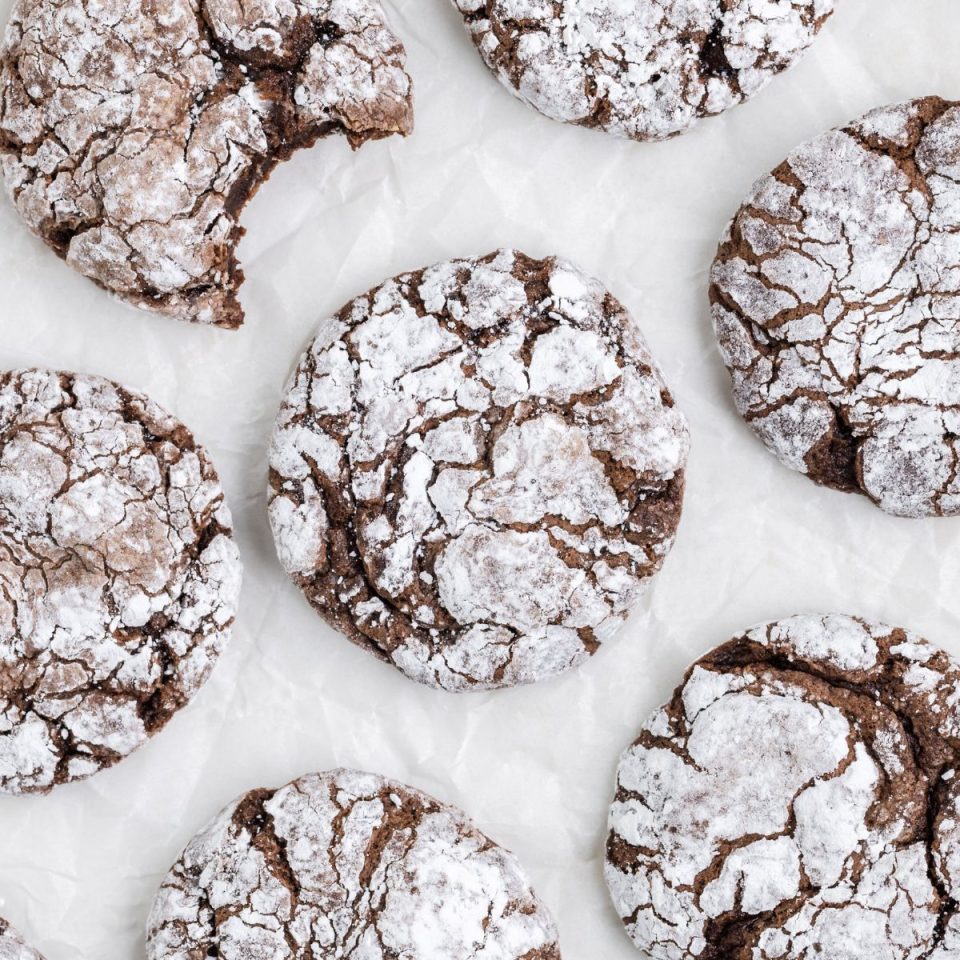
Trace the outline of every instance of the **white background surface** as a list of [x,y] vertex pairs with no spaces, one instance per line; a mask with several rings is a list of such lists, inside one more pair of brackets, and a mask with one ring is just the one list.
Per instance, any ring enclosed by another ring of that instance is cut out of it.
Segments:
[[[618,755],[669,692],[690,660],[753,622],[800,612],[845,611],[909,626],[960,655],[960,520],[907,521],[887,517],[862,498],[821,490],[768,455],[733,410],[707,316],[706,274],[718,236],[753,181],[801,141],[883,103],[932,93],[960,99],[960,11],[955,0],[845,0],[803,61],[750,103],[667,144],[640,145],[548,121],[513,99],[485,70],[446,0],[391,0],[387,14],[406,45],[416,93],[416,130],[411,138],[370,144],[354,155],[343,140],[327,140],[278,169],[247,210],[241,256],[248,278],[241,295],[248,321],[238,333],[201,328],[134,312],[72,272],[22,227],[6,200],[0,204],[0,366],[43,365],[103,374],[145,391],[185,420],[213,455],[232,507],[245,566],[244,592],[233,640],[205,691],[150,744],[109,772],[44,797],[0,799],[0,911],[53,960],[141,960],[143,925],[158,882],[189,837],[237,793],[336,764],[380,771],[464,807],[487,833],[517,853],[559,921],[564,960],[629,960],[636,955],[609,903],[600,872],[605,820]],[[654,588],[650,606],[584,668],[539,687],[456,697],[418,686],[326,629],[283,575],[275,559],[265,513],[265,451],[283,383],[318,320],[385,277],[455,255],[480,254],[505,244],[534,255],[563,254],[594,273],[637,315],[693,432],[687,499],[677,544]]]

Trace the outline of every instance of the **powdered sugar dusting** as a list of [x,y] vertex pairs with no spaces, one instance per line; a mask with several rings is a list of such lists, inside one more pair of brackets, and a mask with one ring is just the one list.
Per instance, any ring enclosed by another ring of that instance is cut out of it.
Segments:
[[379,960],[401,957],[439,960],[560,960],[555,924],[544,906],[537,900],[515,858],[477,830],[463,813],[411,788],[371,774],[340,770],[303,777],[277,790],[252,791],[227,808],[191,841],[159,890],[148,923],[147,960],[190,960],[198,956],[291,958],[309,956]]
[[[797,960],[815,955],[857,960],[950,957],[958,891],[955,876],[960,829],[952,771],[956,762],[957,713],[950,701],[960,669],[944,652],[902,631],[844,616],[798,617],[758,627],[704,657],[692,669],[670,703],[654,717],[620,761],[616,797],[610,809],[606,878],[615,904],[636,944],[657,960],[731,956],[765,960]],[[921,663],[936,678],[919,690],[909,677]]]
[[632,321],[596,280],[560,260],[535,261],[508,250],[477,260],[453,261],[393,279],[346,306],[334,320],[324,324],[289,384],[272,443],[270,513],[280,559],[319,610],[348,635],[418,680],[450,689],[501,686],[541,679],[583,660],[625,618],[645,579],[657,571],[671,544],[679,513],[688,440],[686,426]]
[[757,183],[722,242],[712,274],[713,317],[725,362],[731,371],[737,407],[771,451],[784,463],[833,488],[862,491],[888,512],[903,516],[955,515],[960,511],[957,438],[960,428],[960,337],[957,333],[960,205],[960,107],[932,98],[883,108],[843,129],[830,132],[796,149],[778,169]]
[[168,720],[201,686],[228,636],[239,594],[240,568],[223,494],[212,465],[184,427],[148,399],[100,378],[43,371],[17,371],[0,377],[0,791],[44,791],[59,783],[88,776],[131,752]]
[[42,956],[25,942],[21,937],[7,922],[0,918],[0,960],[43,960]]
[[297,148],[333,131],[345,133],[353,144],[411,129],[411,98],[402,45],[386,25],[377,0],[172,0],[158,4],[150,0],[18,0],[8,26],[0,66],[0,161],[9,193],[26,224],[72,266],[129,303],[198,322],[237,326],[243,318],[235,294],[241,280],[232,252],[240,236],[238,218],[245,201],[274,165]]
[[617,136],[656,141],[684,131],[702,117],[717,114],[755,94],[802,54],[833,10],[833,0],[646,0],[642,4],[617,0],[454,0],[481,55],[500,80],[522,99],[553,119],[600,128]]

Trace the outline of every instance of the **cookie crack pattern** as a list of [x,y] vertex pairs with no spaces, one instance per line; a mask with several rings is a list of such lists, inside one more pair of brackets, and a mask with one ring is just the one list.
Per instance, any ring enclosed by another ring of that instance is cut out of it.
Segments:
[[906,631],[843,616],[796,617],[750,630],[706,655],[692,667],[668,704],[655,714],[621,759],[615,798],[610,809],[605,875],[616,907],[635,943],[658,960],[806,960],[815,956],[842,956],[851,960],[950,960],[960,948],[956,877],[960,859],[957,770],[960,736],[957,693],[960,668],[947,654]]
[[244,277],[235,256],[241,210],[278,163],[324,136],[343,133],[352,146],[412,129],[412,95],[403,46],[386,25],[378,0],[193,0],[86,3],[81,0],[17,0],[0,55],[0,162],[9,195],[28,226],[69,264],[128,303],[187,320],[236,328],[244,318],[236,293]]
[[42,956],[25,942],[16,930],[11,927],[4,919],[0,917],[0,960],[43,960]]
[[453,690],[503,686],[543,679],[582,661],[617,629],[670,549],[680,515],[688,431],[633,320],[600,284],[563,260],[534,260],[514,251],[499,251],[479,259],[451,261],[395,278],[350,303],[321,327],[288,385],[271,446],[269,511],[280,561],[319,612],[349,638],[419,681]]
[[683,132],[701,118],[719,113],[751,97],[801,55],[833,12],[833,0],[644,0],[629,4],[602,0],[453,0],[481,56],[505,86],[533,107],[551,118],[638,140],[661,140]]
[[185,427],[145,397],[101,378],[27,369],[0,375],[0,792],[41,792],[112,765],[163,727],[203,684],[229,634],[239,594],[240,564],[232,537],[230,515],[213,465]]
[[736,407],[765,444],[783,463],[834,489],[862,492],[889,513],[909,517],[956,515],[960,510],[957,468],[960,414],[960,110],[954,103],[928,98],[879,109],[847,127],[829,132],[794,151],[783,164],[756,184],[726,232],[713,265],[710,291],[713,319],[724,361],[731,372]]
[[536,897],[515,858],[477,830],[462,812],[409,787],[373,775],[346,770],[305,776],[277,790],[253,790],[228,807],[191,841],[159,889],[147,926],[147,960],[267,956],[282,960],[317,956],[374,960],[408,957],[418,960],[560,960],[555,923]]

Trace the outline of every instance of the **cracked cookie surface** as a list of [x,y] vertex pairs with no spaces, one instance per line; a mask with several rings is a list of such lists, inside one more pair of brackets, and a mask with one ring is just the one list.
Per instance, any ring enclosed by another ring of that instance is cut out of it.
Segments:
[[24,369],[0,375],[0,793],[44,792],[56,785],[92,775],[132,752],[166,724],[202,685],[228,637],[239,595],[240,563],[232,537],[230,517],[215,470],[186,427],[142,395],[99,377]]
[[516,858],[480,832],[464,813],[414,789],[375,775],[342,769],[304,776],[277,790],[252,790],[230,805],[190,842],[158,891],[148,922],[147,960],[195,960],[215,956],[233,960],[267,956],[280,960],[310,956],[379,960],[560,960],[556,927],[546,908],[535,896]]
[[0,960],[45,960],[40,954],[26,943],[18,933],[4,919],[0,917]]
[[669,703],[656,713],[620,760],[616,797],[610,809],[606,877],[615,905],[636,945],[657,960],[809,960],[814,957],[842,957],[846,960],[953,960],[960,955],[960,797],[958,688],[960,667],[948,654],[906,631],[844,616],[800,616],[754,628],[704,656],[689,671]]
[[235,328],[243,321],[236,290],[244,278],[235,258],[241,209],[278,162],[327,134],[344,133],[352,145],[412,129],[412,99],[403,46],[388,28],[377,0],[99,0],[16,0],[0,57],[0,163],[8,192],[27,226],[73,267],[128,303],[187,320]]
[[629,4],[614,0],[453,0],[481,56],[499,79],[521,99],[552,119],[600,129],[618,136],[640,140],[660,140],[683,132],[701,118],[719,113],[751,97],[800,56],[833,11],[833,0],[638,0]]
[[388,280],[322,323],[287,387],[271,445],[269,511],[280,562],[325,619],[355,642],[419,681],[452,690],[504,686],[544,679],[581,662],[617,629],[670,549],[681,512],[688,432],[633,319],[601,284],[562,259],[535,260],[505,249],[479,259],[449,261]]
[[877,109],[852,125],[826,133],[795,150],[778,168],[757,183],[725,234],[712,270],[710,291],[713,319],[724,360],[731,374],[736,407],[765,444],[784,464],[831,488],[864,493],[888,513],[906,517],[960,514],[960,480],[957,476],[960,416],[960,106],[934,97]]

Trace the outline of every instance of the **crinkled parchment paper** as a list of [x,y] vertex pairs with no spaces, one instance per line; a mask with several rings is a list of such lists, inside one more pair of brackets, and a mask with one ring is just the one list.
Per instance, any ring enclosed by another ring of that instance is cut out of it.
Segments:
[[[378,770],[464,807],[485,831],[518,854],[559,921],[566,960],[627,960],[636,955],[609,903],[600,872],[605,819],[618,754],[669,692],[690,660],[748,623],[798,612],[842,610],[907,625],[960,655],[960,520],[903,521],[885,516],[863,499],[823,490],[777,464],[735,414],[708,321],[705,277],[719,234],[754,179],[777,164],[796,143],[885,102],[934,93],[960,99],[960,13],[954,0],[845,0],[803,61],[750,103],[667,144],[641,145],[550,122],[517,102],[486,72],[447,0],[389,0],[388,16],[406,44],[416,88],[416,130],[412,138],[370,144],[354,155],[343,140],[327,140],[278,169],[247,210],[241,256],[248,279],[242,293],[248,323],[233,334],[132,312],[71,271],[20,225],[8,202],[0,203],[0,366],[43,365],[101,373],[145,391],[189,424],[215,458],[233,510],[246,569],[243,599],[232,643],[202,694],[144,749],[102,775],[42,797],[0,799],[0,910],[54,960],[140,960],[148,905],[162,875],[194,831],[239,792],[338,764]],[[539,687],[456,697],[420,687],[337,636],[315,616],[276,563],[265,513],[265,451],[284,380],[318,321],[386,276],[449,257],[484,252],[501,245],[516,245],[532,255],[564,254],[597,274],[637,316],[693,431],[688,494],[678,540],[644,611],[585,667]]]

